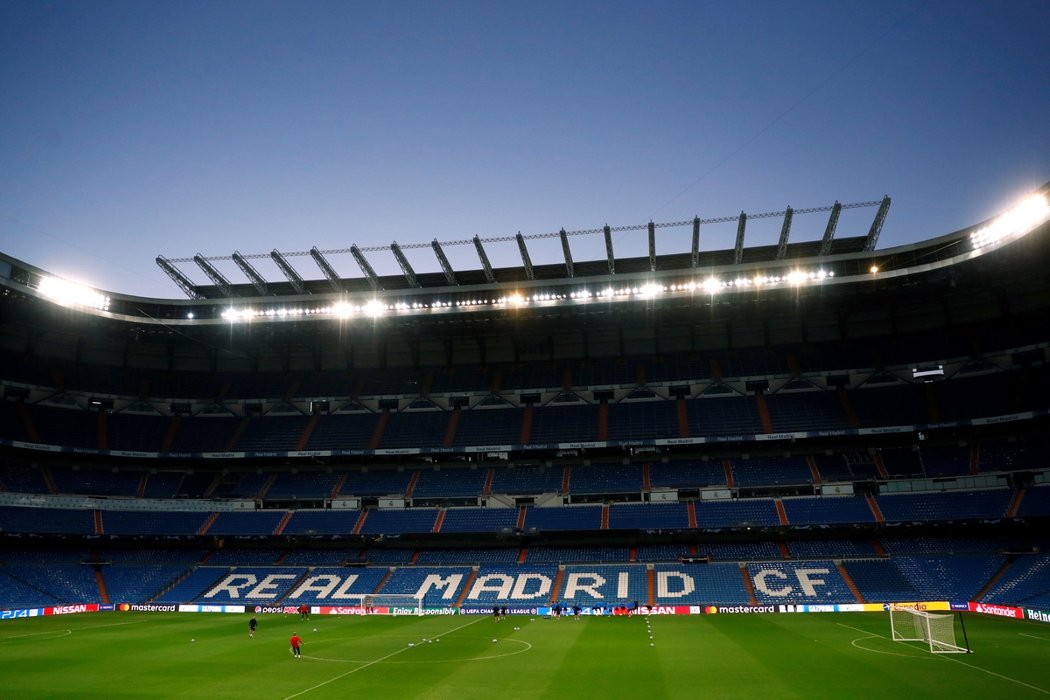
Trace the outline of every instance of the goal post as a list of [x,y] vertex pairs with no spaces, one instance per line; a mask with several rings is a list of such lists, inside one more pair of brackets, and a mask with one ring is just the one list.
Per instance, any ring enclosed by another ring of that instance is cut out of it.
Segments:
[[950,613],[939,614],[908,607],[890,605],[889,609],[892,640],[902,642],[920,642],[927,646],[931,653],[970,653],[964,630],[963,639],[965,646],[958,644],[955,631],[955,616]]
[[355,606],[369,610],[383,608],[390,610],[395,614],[407,615],[411,614],[424,615],[424,596],[412,594],[376,594],[346,595],[345,600]]

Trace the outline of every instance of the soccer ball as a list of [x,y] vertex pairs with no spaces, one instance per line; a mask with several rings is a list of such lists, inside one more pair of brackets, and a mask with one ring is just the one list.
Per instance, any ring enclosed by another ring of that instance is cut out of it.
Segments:
[[409,648],[410,647],[414,647],[416,645],[413,643],[408,643]]
[[196,641],[195,638],[191,638],[191,642],[195,642]]
[[317,628],[313,628],[313,632],[317,632]]
[[492,643],[497,643],[497,639],[492,639]]

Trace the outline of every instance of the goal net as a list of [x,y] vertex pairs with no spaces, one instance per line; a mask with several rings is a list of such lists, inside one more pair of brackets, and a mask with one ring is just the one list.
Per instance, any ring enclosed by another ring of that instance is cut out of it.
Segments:
[[969,649],[957,643],[955,632],[955,616],[950,613],[938,614],[907,607],[901,607],[890,605],[891,634],[894,641],[909,642],[920,642],[929,647],[930,653],[968,653]]
[[363,594],[365,595],[347,596],[347,602],[367,610],[380,610],[396,615],[424,615],[424,597],[411,594]]

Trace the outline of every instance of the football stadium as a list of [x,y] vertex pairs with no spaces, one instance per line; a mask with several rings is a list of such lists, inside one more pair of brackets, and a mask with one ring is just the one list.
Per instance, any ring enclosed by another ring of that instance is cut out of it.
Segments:
[[[24,261],[0,253],[0,635],[4,697],[242,698],[407,697],[1044,697],[1050,694],[1050,440],[1050,189],[1050,185],[967,228],[884,250],[878,243],[892,200],[580,231],[341,249],[157,258],[178,298],[147,298],[77,285]],[[749,227],[759,219],[780,229],[778,245],[748,245]],[[735,229],[735,248],[709,250],[704,232],[718,225]],[[622,234],[648,242],[649,256],[617,255]],[[792,241],[794,221],[820,221],[820,239]],[[494,268],[493,246],[510,246],[521,263]],[[477,264],[452,266],[446,251],[456,245],[470,252]],[[378,275],[373,263],[392,255],[403,274]],[[414,269],[408,248],[433,256],[432,270]],[[281,278],[260,274],[258,259],[282,271]],[[553,261],[533,256],[542,244],[559,253]]]

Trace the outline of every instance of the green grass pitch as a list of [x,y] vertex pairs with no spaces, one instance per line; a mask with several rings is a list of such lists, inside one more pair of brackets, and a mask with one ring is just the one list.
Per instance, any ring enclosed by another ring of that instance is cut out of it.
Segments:
[[[1045,698],[1050,695],[1050,625],[969,615],[964,619],[973,654],[931,655],[914,644],[890,642],[888,616],[876,613],[836,614],[726,615],[679,617],[587,618],[580,621],[514,617],[498,622],[487,616],[399,617],[324,617],[301,623],[296,616],[260,615],[255,639],[248,638],[248,614],[109,613],[9,620],[0,623],[0,698],[241,698],[260,700],[340,698],[650,698],[890,698]],[[287,642],[294,631],[304,639],[303,658],[294,659]]]

